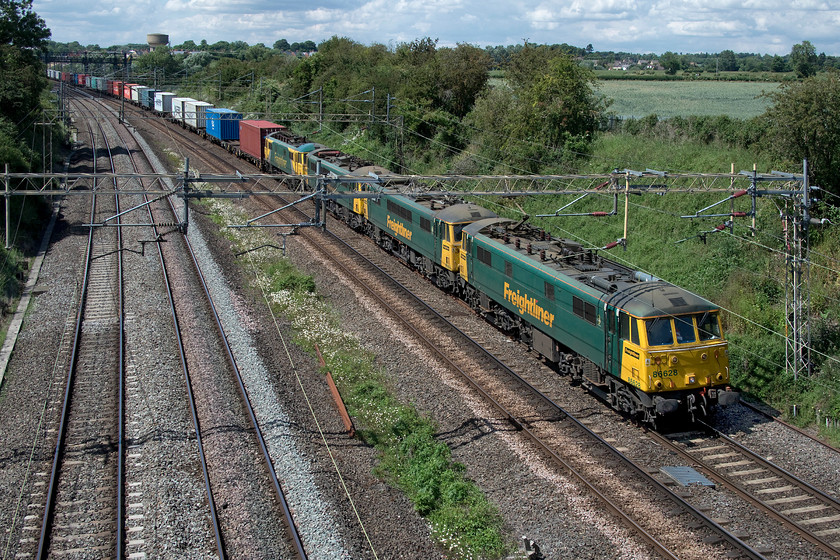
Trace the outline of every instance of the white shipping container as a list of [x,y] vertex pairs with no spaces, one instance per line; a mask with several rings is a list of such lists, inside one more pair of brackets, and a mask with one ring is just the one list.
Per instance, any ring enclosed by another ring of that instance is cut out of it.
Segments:
[[171,114],[173,118],[180,121],[184,121],[184,103],[189,101],[195,102],[196,100],[191,98],[185,97],[174,97],[172,100],[172,107]]
[[205,110],[214,106],[211,104],[206,102],[193,100],[184,102],[184,118],[186,123],[194,128],[199,129],[206,128]]
[[170,92],[156,92],[155,97],[154,106],[156,111],[166,113],[170,113],[172,109],[172,100],[175,96],[175,94]]

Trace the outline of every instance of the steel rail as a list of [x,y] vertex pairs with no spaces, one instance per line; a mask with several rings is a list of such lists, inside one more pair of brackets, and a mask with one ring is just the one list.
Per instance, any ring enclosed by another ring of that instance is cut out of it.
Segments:
[[[187,250],[191,258],[198,279],[204,291],[224,349],[235,376],[243,401],[243,405],[248,413],[251,424],[254,428],[260,449],[274,489],[285,518],[290,539],[293,543],[298,557],[304,560],[308,557],[289,505],[279,480],[259,423],[248,396],[242,376],[226,335],[218,313],[194,251],[188,237],[184,234],[183,239]],[[180,216],[171,199],[167,199],[174,217]],[[210,154],[222,161],[211,152]]]
[[[178,351],[184,378],[196,439],[210,514],[211,524],[220,560],[225,560],[227,556],[214,496],[210,480],[209,473],[194,393],[192,389],[192,382],[186,358],[186,352],[183,342],[183,338],[176,309],[172,287],[161,245],[156,243],[157,250],[173,323]],[[159,233],[151,206],[147,204],[146,208],[152,228],[157,238]],[[136,172],[139,167],[132,152],[128,150],[129,157]],[[149,198],[147,194],[143,194],[144,201],[148,202]]]
[[229,343],[214,302],[189,239],[184,235],[186,247],[191,257],[197,276],[204,291],[229,361],[232,367],[247,412],[253,427],[268,471],[277,496],[287,522],[287,527],[299,558],[306,560],[307,555],[298,530],[293,518],[292,513],[276,472],[255,412],[251,404],[247,391],[234,355]]
[[[195,254],[188,237],[184,235],[183,239],[187,250],[191,257],[195,271],[205,293],[225,351],[232,368],[251,423],[254,428],[257,439],[276,494],[285,518],[290,538],[299,557],[305,560],[307,555],[287,500],[278,477],[257,419],[249,398],[232,350],[229,344],[219,316]],[[171,199],[167,199],[174,217],[180,216]],[[205,152],[222,163],[223,160],[211,152]],[[197,149],[205,149],[194,142]],[[168,131],[170,126],[164,125]],[[176,132],[179,129],[173,127]]]

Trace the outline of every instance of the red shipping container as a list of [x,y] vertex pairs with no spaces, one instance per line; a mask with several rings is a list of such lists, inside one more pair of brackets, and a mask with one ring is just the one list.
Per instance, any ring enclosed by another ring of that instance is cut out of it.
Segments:
[[125,82],[114,80],[112,83],[112,88],[111,93],[116,96],[121,96],[123,84]]
[[263,141],[266,135],[282,130],[286,130],[285,126],[262,120],[240,120],[239,125],[239,138],[241,151],[255,158],[260,161],[264,160],[263,147]]
[[129,102],[132,98],[132,86],[136,86],[139,84],[129,83],[124,83],[123,85],[123,89],[122,96],[126,98]]
[[85,79],[86,75],[84,74],[78,74],[77,77],[77,85],[81,85],[84,86],[85,84]]

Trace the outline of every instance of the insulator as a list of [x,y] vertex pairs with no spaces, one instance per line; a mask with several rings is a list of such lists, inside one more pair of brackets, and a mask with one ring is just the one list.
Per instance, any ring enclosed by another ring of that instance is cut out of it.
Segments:
[[529,242],[527,245],[527,254],[532,254],[532,244]]
[[520,248],[520,240],[521,239],[517,238],[515,240],[515,247],[518,251]]

